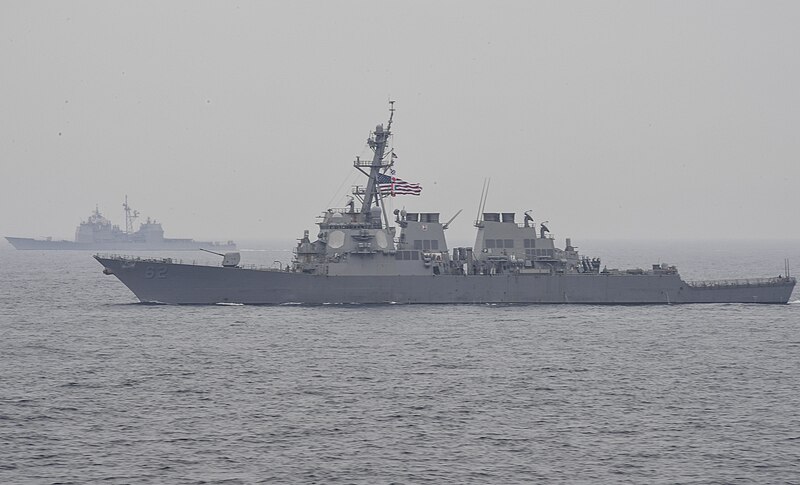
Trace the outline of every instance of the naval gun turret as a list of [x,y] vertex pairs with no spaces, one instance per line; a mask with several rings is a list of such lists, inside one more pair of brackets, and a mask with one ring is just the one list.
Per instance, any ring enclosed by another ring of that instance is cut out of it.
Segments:
[[223,257],[222,264],[223,267],[236,267],[239,265],[241,258],[240,252],[234,252],[220,253],[201,248],[198,248],[202,251],[217,255]]

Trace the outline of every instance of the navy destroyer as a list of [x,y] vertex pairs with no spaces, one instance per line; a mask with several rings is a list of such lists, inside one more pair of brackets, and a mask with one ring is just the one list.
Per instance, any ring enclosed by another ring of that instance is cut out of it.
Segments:
[[529,212],[518,224],[515,212],[484,213],[486,186],[475,223],[477,234],[474,247],[448,248],[444,233],[453,219],[442,223],[439,213],[395,211],[387,214],[386,197],[421,193],[421,187],[395,177],[395,153],[388,149],[394,111],[392,105],[387,125],[378,125],[367,141],[373,152],[372,160],[355,159],[354,168],[364,174],[367,184],[353,187],[353,196],[345,208],[328,208],[320,218],[315,239],[306,231],[295,248],[293,262],[285,268],[251,268],[242,266],[238,252],[218,253],[223,257],[221,266],[185,264],[171,259],[148,259],[109,255],[95,255],[107,275],[114,275],[142,301],[170,304],[257,304],[506,303],[661,304],[696,303],[787,303],[797,281],[787,273],[778,277],[698,282],[684,281],[674,266],[659,264],[648,269],[612,270],[605,268],[599,259],[580,255],[568,237],[564,249],[557,247],[545,223],[536,224]]
[[191,239],[165,238],[162,226],[158,221],[148,218],[134,231],[135,222],[140,213],[130,207],[126,195],[123,207],[125,214],[125,230],[122,229],[103,216],[97,207],[91,215],[77,226],[74,241],[12,237],[5,237],[17,250],[82,250],[105,251],[177,251],[196,250],[203,248],[224,251],[237,250],[234,241],[221,242],[197,241]]

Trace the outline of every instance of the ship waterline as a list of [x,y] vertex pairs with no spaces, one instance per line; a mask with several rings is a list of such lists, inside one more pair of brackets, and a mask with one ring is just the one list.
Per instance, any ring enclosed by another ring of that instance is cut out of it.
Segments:
[[443,275],[339,276],[320,276],[280,270],[206,266],[174,263],[168,259],[143,259],[96,255],[96,259],[104,266],[106,273],[117,277],[143,302],[174,304],[209,304],[230,303],[253,304],[396,304],[481,303],[559,304],[666,304],[739,302],[744,303],[787,303],[795,284],[794,278],[781,277],[745,280],[723,280],[698,284],[684,281],[676,274],[525,274]]

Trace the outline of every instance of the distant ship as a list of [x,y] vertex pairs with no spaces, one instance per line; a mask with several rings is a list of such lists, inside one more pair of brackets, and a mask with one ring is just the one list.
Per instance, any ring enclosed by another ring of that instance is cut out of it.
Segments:
[[131,209],[126,196],[123,204],[126,224],[125,231],[102,215],[97,207],[91,215],[77,227],[74,241],[12,237],[5,237],[17,250],[79,250],[114,251],[179,251],[204,249],[225,251],[236,250],[234,241],[221,242],[199,241],[188,239],[165,238],[163,229],[160,223],[149,218],[139,225],[138,230],[134,231],[133,226],[140,213]]
[[556,247],[545,221],[537,228],[529,210],[520,224],[512,212],[483,212],[489,184],[485,184],[475,223],[477,233],[474,247],[448,248],[444,233],[455,217],[441,223],[439,213],[394,211],[394,220],[387,214],[385,197],[407,194],[419,195],[422,187],[395,177],[395,153],[387,148],[394,111],[392,107],[387,126],[378,125],[367,142],[373,152],[372,160],[355,159],[354,168],[366,176],[366,185],[355,186],[347,207],[326,209],[319,221],[315,239],[307,231],[298,241],[292,263],[281,269],[242,267],[239,252],[218,253],[223,257],[221,266],[185,264],[170,258],[150,259],[126,256],[95,255],[107,275],[114,275],[142,301],[175,304],[287,304],[484,303],[655,304],[702,303],[787,303],[797,282],[787,271],[778,277],[693,282],[683,280],[674,266],[659,263],[648,269],[607,269],[599,259],[580,255],[568,237],[564,249]]

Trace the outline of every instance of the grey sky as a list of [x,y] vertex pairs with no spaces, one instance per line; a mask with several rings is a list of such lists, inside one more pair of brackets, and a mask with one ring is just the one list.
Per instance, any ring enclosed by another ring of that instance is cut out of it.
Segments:
[[163,221],[167,237],[283,239],[300,236],[329,204],[343,207],[350,183],[357,180],[351,162],[356,155],[369,156],[365,141],[370,129],[387,118],[387,99],[397,100],[395,139],[398,177],[423,184],[423,197],[396,197],[394,204],[412,211],[440,211],[445,218],[464,208],[449,232],[450,239],[470,241],[483,177],[493,177],[486,211],[533,211],[537,220],[546,219],[556,237],[589,238],[800,238],[800,224],[796,223],[800,113],[800,2],[380,2],[47,2],[5,1],[0,4],[0,235],[72,237],[75,225],[97,205],[114,221],[123,225],[121,205],[124,194],[141,213]]

